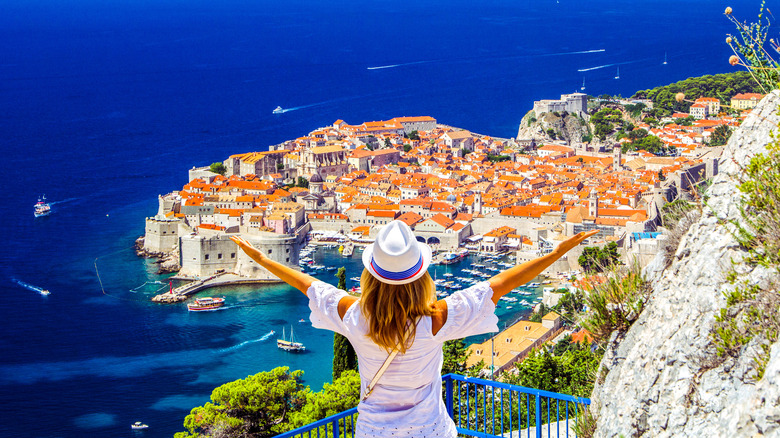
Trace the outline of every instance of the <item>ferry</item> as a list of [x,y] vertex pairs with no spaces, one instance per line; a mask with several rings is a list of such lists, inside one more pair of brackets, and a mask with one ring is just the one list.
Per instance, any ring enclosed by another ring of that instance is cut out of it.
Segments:
[[210,311],[215,310],[223,306],[225,299],[223,298],[204,297],[196,299],[194,303],[188,303],[187,307],[189,311]]
[[34,206],[34,214],[35,218],[49,215],[51,213],[51,209],[50,204],[46,202],[45,194],[44,196],[40,197],[37,202]]
[[275,114],[281,114],[285,112],[285,111],[281,106],[277,106],[273,111],[272,113]]
[[148,428],[149,426],[139,421],[131,425],[131,429],[135,430],[139,430]]
[[291,327],[291,335],[290,340],[287,340],[285,334],[283,327],[283,334],[282,339],[277,339],[277,347],[283,350],[293,352],[301,352],[306,350],[306,347],[302,343],[294,341],[294,338],[292,326]]

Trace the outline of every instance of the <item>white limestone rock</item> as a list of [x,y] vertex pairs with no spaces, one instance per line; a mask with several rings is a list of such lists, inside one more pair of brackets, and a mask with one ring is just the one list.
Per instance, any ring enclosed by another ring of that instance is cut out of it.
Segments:
[[[712,360],[716,353],[709,336],[715,316],[726,304],[724,293],[732,287],[724,281],[733,261],[745,256],[737,243],[725,228],[727,221],[740,219],[737,204],[740,196],[735,178],[743,164],[756,154],[762,153],[780,119],[777,115],[780,93],[768,95],[732,136],[719,163],[720,170],[708,192],[709,198],[700,220],[688,229],[670,266],[664,270],[665,263],[660,254],[646,269],[647,276],[654,281],[654,293],[636,323],[622,336],[614,335],[602,362],[609,372],[593,392],[593,409],[598,421],[596,436],[611,437],[622,435],[655,437],[692,436],[780,436],[780,344],[772,347],[770,361],[763,379],[755,383],[753,365],[749,354],[719,362]],[[754,269],[750,276],[760,282],[769,275],[765,269]]]

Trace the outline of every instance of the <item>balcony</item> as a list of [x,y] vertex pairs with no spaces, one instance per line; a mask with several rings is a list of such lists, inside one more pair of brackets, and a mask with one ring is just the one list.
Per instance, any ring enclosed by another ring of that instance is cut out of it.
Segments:
[[[590,403],[589,399],[480,379],[447,373],[442,379],[445,392],[445,405],[457,428],[458,436],[466,436],[488,438],[534,437],[538,438],[567,437],[576,437],[573,428],[577,415]],[[353,438],[357,413],[357,407],[277,436],[276,438]]]

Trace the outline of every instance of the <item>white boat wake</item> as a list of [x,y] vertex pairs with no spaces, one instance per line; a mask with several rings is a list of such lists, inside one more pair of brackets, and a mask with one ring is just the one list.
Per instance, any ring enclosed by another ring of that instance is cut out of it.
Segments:
[[592,67],[577,69],[578,72],[583,72],[595,70],[610,67],[636,63],[641,61],[626,61],[624,62],[613,63],[609,64]]
[[[141,285],[133,289],[130,289],[131,292],[136,292],[140,289],[148,284],[165,284],[164,282],[160,281],[154,281],[150,282],[145,282]],[[158,291],[162,289],[161,287]]]
[[74,201],[80,199],[78,198],[68,198],[63,200],[57,201],[53,201],[47,202],[51,205],[61,204],[64,203]]
[[42,295],[48,295],[49,293],[48,291],[44,289],[27,283],[17,279],[12,279],[13,281],[24,288],[38,293]]
[[570,52],[566,52],[551,54],[552,55],[560,55],[579,54],[598,53],[602,52],[606,52],[606,49],[591,49],[593,50],[576,51]]
[[[477,60],[481,61],[489,59],[491,60],[510,59],[522,58],[530,56],[531,57],[536,57],[557,56],[582,54],[599,53],[606,52],[606,49],[591,49],[587,50],[566,52],[551,53],[531,55],[519,55],[497,56],[490,56],[474,58],[461,58],[456,60],[460,61]],[[441,62],[445,60],[425,60],[421,61],[417,61],[404,63],[367,67],[366,70],[373,70],[386,69],[420,64]]]
[[395,64],[379,66],[367,67],[367,70],[375,70],[393,68],[402,66],[415,65],[436,62],[435,60],[426,60],[424,61],[419,61],[404,63]]
[[579,72],[584,72],[601,69],[614,66],[619,64],[605,64],[607,65],[602,65],[594,67],[584,68],[576,70]]
[[245,346],[250,344],[264,341],[271,337],[275,332],[272,330],[261,337],[257,339],[252,340],[244,341],[237,345],[220,350],[222,352],[234,351]]

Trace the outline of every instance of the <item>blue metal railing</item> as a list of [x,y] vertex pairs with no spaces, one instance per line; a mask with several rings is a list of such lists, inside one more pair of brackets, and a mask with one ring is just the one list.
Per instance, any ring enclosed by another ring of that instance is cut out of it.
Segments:
[[[591,404],[589,399],[480,379],[453,374],[448,374],[442,377],[445,394],[445,405],[450,416],[454,420],[459,435],[485,438],[564,437],[575,436],[571,431],[573,424],[570,419],[575,418],[583,407]],[[351,409],[277,436],[276,438],[354,438],[357,408]]]

